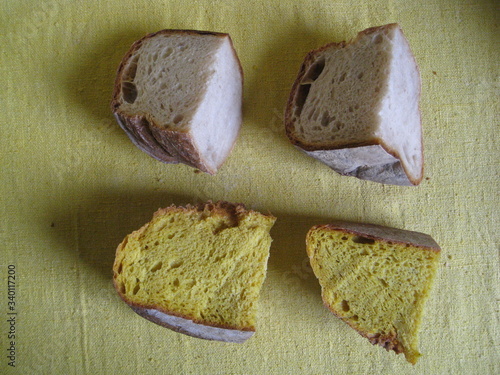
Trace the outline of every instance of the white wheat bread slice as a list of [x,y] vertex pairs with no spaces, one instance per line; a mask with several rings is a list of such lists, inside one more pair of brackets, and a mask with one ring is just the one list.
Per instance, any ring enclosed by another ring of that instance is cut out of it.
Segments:
[[243,72],[229,34],[189,30],[163,30],[144,37],[133,44],[122,60],[117,72],[111,107],[117,121],[135,145],[151,156],[165,163],[183,163],[214,175],[229,155],[237,138],[242,120],[242,98]]
[[285,111],[285,125],[286,133],[291,142],[307,154],[321,161],[342,175],[352,176],[385,184],[404,185],[418,185],[423,178],[423,160],[421,118],[419,104],[421,89],[420,74],[414,57],[400,27],[396,23],[366,29],[350,42],[331,43],[307,54],[292,88]]
[[138,314],[155,323],[181,333],[203,339],[240,343],[251,337],[255,331],[258,302],[261,288],[265,278],[270,245],[272,240],[269,232],[276,219],[274,216],[246,209],[244,205],[225,202],[208,202],[195,206],[188,205],[184,207],[171,206],[157,211],[150,222],[127,236],[118,247],[113,268],[115,288],[122,299]]
[[410,363],[415,364],[420,355],[418,348],[418,334],[421,324],[425,303],[429,296],[440,258],[440,247],[428,234],[375,225],[337,221],[324,225],[318,225],[311,228],[306,237],[306,247],[312,268],[321,285],[323,302],[332,312],[370,341],[396,353],[403,353]]

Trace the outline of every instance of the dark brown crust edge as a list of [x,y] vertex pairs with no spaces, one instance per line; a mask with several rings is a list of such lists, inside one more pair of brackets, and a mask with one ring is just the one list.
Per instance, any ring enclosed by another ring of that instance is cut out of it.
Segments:
[[397,243],[405,245],[411,245],[415,247],[424,248],[436,252],[440,252],[441,248],[433,238],[429,235],[424,233],[379,225],[378,224],[360,223],[339,220],[335,221],[332,221],[327,224],[314,225],[310,230],[310,232],[320,229],[323,229],[335,231],[342,231],[348,233],[354,234],[358,236],[388,243]]
[[[294,132],[293,121],[294,103],[301,83],[305,75],[318,56],[326,50],[330,48],[336,48],[340,49],[355,43],[364,36],[377,32],[383,29],[388,29],[396,27],[404,34],[398,23],[391,23],[386,25],[371,27],[359,32],[356,37],[347,42],[345,41],[329,43],[323,46],[309,52],[305,57],[298,74],[293,84],[286,104],[284,117],[285,131],[286,135],[291,143],[295,146],[305,151],[323,151],[343,149],[377,145],[382,147],[387,153],[399,160],[401,159],[400,155],[394,150],[389,147],[379,138],[373,138],[367,142],[347,143],[340,145],[333,145],[328,143],[318,144],[313,144],[301,141]],[[422,168],[420,174],[420,178],[414,178],[408,174],[408,172],[403,164],[401,165],[409,181],[414,185],[419,185],[423,178],[424,172],[424,163],[422,163]],[[419,70],[418,65],[413,55],[412,57],[417,71]],[[419,86],[419,95],[421,95],[421,86]],[[423,134],[420,141],[423,146]],[[421,157],[424,161],[423,148]],[[419,104],[419,113],[420,111],[420,102]]]
[[237,63],[243,84],[244,75],[241,63],[238,57],[232,40],[229,34],[217,32],[193,30],[173,29],[164,29],[147,35],[134,42],[122,59],[117,70],[113,91],[113,96],[110,105],[112,111],[118,123],[135,145],[143,151],[161,162],[172,164],[182,163],[198,169],[209,174],[213,175],[218,171],[207,166],[204,162],[199,152],[194,145],[191,136],[186,132],[164,129],[158,126],[152,118],[146,115],[129,115],[120,110],[120,95],[124,70],[133,54],[141,47],[145,40],[152,38],[158,35],[184,34],[187,35],[209,35],[221,38],[228,38],[233,55]]
[[372,335],[368,334],[363,331],[359,329],[347,319],[342,316],[331,306],[323,299],[324,306],[338,318],[341,320],[363,337],[369,340],[372,345],[378,345],[383,347],[388,351],[393,351],[397,354],[404,353],[404,348],[397,338],[397,333],[395,332],[388,334],[383,335],[379,334]]
[[215,202],[209,199],[208,201],[193,205],[189,204],[182,206],[171,205],[165,208],[158,209],[154,214],[154,216],[163,214],[170,211],[177,211],[186,212],[195,211],[200,212],[209,211],[215,214],[228,215],[236,222],[243,216],[247,214],[257,214],[276,220],[276,217],[270,213],[264,213],[248,209],[244,203],[232,203],[227,201],[221,200]]

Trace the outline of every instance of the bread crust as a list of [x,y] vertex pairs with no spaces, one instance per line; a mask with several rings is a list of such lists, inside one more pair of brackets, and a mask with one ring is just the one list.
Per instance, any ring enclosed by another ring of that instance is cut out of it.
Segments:
[[[129,236],[138,236],[145,232],[150,223],[146,223],[145,225],[125,238],[119,245],[116,250],[115,262],[113,266],[113,284],[120,298],[140,316],[166,328],[194,337],[209,340],[214,340],[227,342],[242,343],[251,337],[255,331],[255,327],[246,327],[216,324],[198,319],[187,315],[183,315],[173,311],[166,310],[153,304],[149,305],[136,303],[130,300],[123,292],[117,281],[120,266],[118,261],[118,255],[127,244]],[[245,205],[241,203],[232,203],[225,201],[208,201],[205,203],[201,203],[197,205],[190,205],[180,206],[172,205],[168,207],[158,209],[153,215],[153,219],[158,216],[164,215],[170,212],[181,212],[185,213],[194,212],[201,213],[206,212],[212,215],[229,216],[233,225],[237,226],[240,220],[247,214],[257,214],[265,216],[274,222],[276,218],[269,213],[266,214],[247,209]]]
[[186,213],[191,212],[209,212],[215,215],[226,216],[230,216],[235,225],[237,225],[239,220],[245,215],[250,214],[258,214],[269,218],[274,221],[277,218],[270,213],[258,212],[247,208],[243,203],[232,203],[227,201],[221,200],[215,202],[208,200],[208,201],[194,205],[188,204],[184,206],[180,206],[172,205],[168,207],[159,209],[153,214],[153,218],[159,215],[163,215],[169,212],[182,212]]
[[134,303],[122,293],[114,277],[113,284],[120,297],[135,313],[148,320],[161,326],[189,336],[209,340],[213,340],[229,342],[241,343],[245,341],[253,335],[255,331],[255,327],[237,327],[226,325],[218,325],[199,320],[189,316],[176,313],[171,311],[167,311],[155,305],[143,305]]
[[406,245],[411,245],[415,247],[424,248],[436,252],[440,252],[441,248],[432,237],[424,233],[400,229],[388,227],[376,224],[358,223],[338,220],[325,224],[316,225],[311,228],[311,231],[321,229],[336,231],[340,231],[371,239],[388,243],[396,243]]
[[187,131],[167,129],[160,127],[151,116],[127,113],[121,109],[121,95],[124,72],[130,59],[146,40],[153,38],[159,35],[211,35],[222,39],[227,37],[243,82],[243,70],[239,59],[236,53],[233,42],[229,34],[208,31],[173,29],[164,29],[147,35],[133,43],[129,50],[122,59],[117,70],[110,107],[115,117],[120,126],[136,146],[154,158],[162,162],[172,164],[182,163],[198,169],[209,174],[214,175],[218,170],[208,166],[204,161],[202,156],[195,146],[192,135]]
[[133,311],[142,317],[152,322],[169,329],[192,337],[204,339],[235,343],[242,343],[249,339],[255,332],[255,330],[236,329],[229,327],[210,326],[205,324],[196,322],[190,318],[177,316],[177,315],[164,313],[157,309],[151,309],[135,306],[131,306]]
[[[312,65],[314,64],[324,51],[333,48],[341,49],[356,43],[362,38],[367,35],[396,28],[403,32],[397,23],[392,23],[381,26],[371,27],[359,32],[356,37],[349,41],[333,42],[311,51],[306,55],[295,80],[292,85],[291,91],[285,108],[284,121],[286,134],[291,143],[299,149],[306,152],[325,151],[346,150],[369,146],[380,146],[390,155],[401,161],[401,156],[398,151],[387,145],[384,140],[378,137],[372,137],[362,142],[347,142],[340,144],[336,144],[328,141],[311,143],[300,139],[295,132],[294,121],[294,112],[296,100],[302,81]],[[420,175],[416,177],[411,174],[404,163],[400,163],[400,166],[404,172],[405,176],[403,176],[399,173],[394,177],[392,182],[388,181],[382,183],[391,183],[397,185],[418,185],[421,181],[423,177],[423,162]],[[357,175],[356,170],[347,171],[338,169],[331,167],[339,173],[343,175],[347,175],[367,179],[375,179],[361,177]],[[412,57],[415,68],[419,71],[418,66],[413,55]],[[325,162],[323,158],[308,154],[319,160]],[[421,96],[421,86],[418,86],[418,95]],[[423,161],[423,148],[420,156]],[[422,145],[423,141],[421,134],[420,142]],[[418,109],[420,114],[420,102]],[[408,179],[408,183],[404,180]]]

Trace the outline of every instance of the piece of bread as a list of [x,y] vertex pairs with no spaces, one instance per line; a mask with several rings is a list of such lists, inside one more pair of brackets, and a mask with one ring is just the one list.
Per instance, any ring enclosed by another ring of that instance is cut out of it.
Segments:
[[324,304],[336,315],[374,344],[378,344],[399,354],[402,352],[410,363],[415,364],[420,354],[418,350],[418,331],[421,323],[424,305],[428,297],[440,256],[440,247],[430,236],[420,233],[374,225],[343,222],[335,222],[330,224],[314,226],[307,234],[306,245],[312,268],[321,285]]
[[332,43],[311,52],[306,56],[292,89],[285,111],[285,123],[286,133],[292,143],[309,155],[323,162],[340,174],[387,184],[402,185],[419,185],[423,175],[423,154],[419,103],[421,87],[419,71],[407,41],[400,27],[396,23],[364,30],[351,42]]
[[153,157],[165,163],[184,163],[210,174],[215,174],[230,153],[238,135],[242,120],[242,96],[243,72],[229,34],[186,30],[163,30],[148,35],[134,43],[123,59],[118,69],[111,106],[116,119],[135,145]]
[[151,221],[138,230],[127,236],[117,249],[113,268],[115,288],[121,297],[138,314],[160,325],[191,336],[206,339],[241,343],[254,334],[258,297],[265,278],[271,240],[269,232],[275,221],[275,217],[246,209],[244,205],[225,202],[209,202],[195,206],[178,207],[174,206],[158,210]]

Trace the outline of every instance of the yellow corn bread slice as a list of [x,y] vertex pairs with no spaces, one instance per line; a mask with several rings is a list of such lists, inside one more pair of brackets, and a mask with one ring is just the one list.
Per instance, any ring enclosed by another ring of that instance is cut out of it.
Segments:
[[173,206],[158,210],[151,221],[138,230],[127,236],[117,249],[113,268],[115,287],[122,299],[140,315],[158,324],[195,337],[230,342],[243,342],[254,334],[257,304],[261,287],[264,282],[271,239],[269,232],[275,221],[276,217],[245,209],[245,205],[222,202],[210,202],[196,206],[177,207]]
[[431,237],[425,234],[374,225],[343,222],[336,222],[326,225],[318,225],[311,228],[306,237],[306,247],[312,268],[321,285],[324,304],[336,315],[374,344],[378,344],[389,350],[404,354],[408,362],[415,364],[420,354],[418,350],[418,331],[421,323],[424,304],[428,296],[438,264],[440,253],[440,247]]

